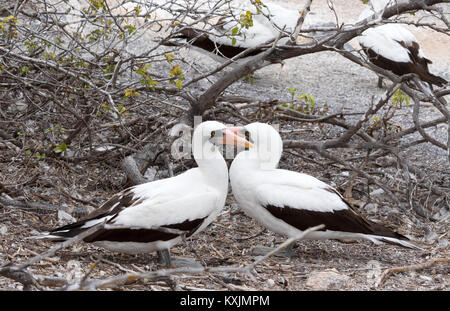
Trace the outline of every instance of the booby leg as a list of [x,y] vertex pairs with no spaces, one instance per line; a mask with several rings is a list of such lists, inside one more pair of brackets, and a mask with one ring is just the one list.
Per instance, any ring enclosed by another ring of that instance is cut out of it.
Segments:
[[170,253],[169,249],[163,249],[165,250],[157,251],[158,258],[158,262],[160,263],[164,263],[167,268],[171,267],[172,264],[171,259]]
[[159,264],[163,264],[168,268],[173,267],[175,268],[182,267],[201,268],[202,266],[200,263],[191,258],[175,257],[171,257],[169,249],[166,249],[161,251],[157,251],[158,259]]

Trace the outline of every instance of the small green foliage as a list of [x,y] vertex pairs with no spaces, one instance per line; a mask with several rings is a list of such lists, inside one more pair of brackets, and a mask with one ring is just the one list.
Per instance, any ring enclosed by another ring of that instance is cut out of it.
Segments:
[[48,128],[45,131],[44,129],[44,134],[52,133],[53,134],[57,137],[58,137],[65,134],[67,130],[59,125],[55,125],[54,127]]
[[362,0],[360,1],[364,4],[368,4],[370,0]]
[[376,115],[372,117],[372,125],[373,127],[377,125],[380,121],[380,118]]
[[179,64],[173,66],[172,67],[169,73],[171,77],[174,76],[182,76],[183,72],[182,71]]
[[172,63],[174,57],[175,57],[173,53],[168,53],[164,55],[168,62],[171,63]]
[[[249,11],[244,12],[246,13],[240,14],[240,18],[238,21],[239,25],[232,28],[231,30],[231,34],[227,34],[227,37],[231,38],[231,44],[234,45],[238,42],[237,41],[236,37],[242,34],[240,30],[244,28],[248,29],[253,26],[253,14]],[[259,10],[258,8],[258,12],[259,14]]]
[[[141,63],[137,69],[134,71],[143,78],[140,80],[141,85],[146,86],[150,88],[154,91],[155,90],[154,86],[158,84],[159,84],[159,82],[152,79],[151,75],[148,71],[150,64],[145,65]],[[171,62],[173,55],[174,54],[165,54],[166,58]]]
[[294,100],[294,98],[296,94],[298,91],[298,89],[296,88],[288,88],[286,89],[291,95],[291,100]]
[[303,111],[304,113],[308,113],[309,114],[314,112],[315,105],[315,101],[313,96],[309,94],[301,94],[296,98],[302,100],[303,100],[305,104],[305,108]]
[[136,30],[136,27],[133,25],[126,25],[125,24],[124,29],[127,30],[129,36],[130,35]]
[[182,80],[181,79],[177,79],[175,82],[176,87],[179,89],[183,88],[182,87]]
[[56,38],[54,43],[59,47],[61,47],[64,42],[59,36],[57,37]]
[[22,66],[20,71],[19,75],[24,76],[26,76],[30,71],[30,67],[29,67],[25,65],[26,66]]
[[107,10],[106,5],[104,1],[105,0],[89,0],[90,4],[90,9],[94,10],[92,11],[98,11],[96,10],[102,9],[106,11]]
[[102,36],[104,32],[103,33],[103,29],[98,28],[93,30],[88,34],[87,33],[86,38],[88,38],[90,43],[93,43],[99,40]]
[[237,26],[233,28],[232,27],[232,31],[231,36],[232,36],[231,40],[232,40],[231,44],[234,46],[237,42],[237,40],[235,36],[239,35],[239,27]]
[[50,52],[46,52],[43,54],[44,58],[49,59],[55,59],[56,57],[55,53]]
[[240,19],[238,21],[240,24],[242,29],[243,28],[248,29],[253,26],[253,23],[252,14],[250,11],[246,11],[245,13],[240,15]]
[[261,11],[264,5],[261,1],[262,0],[252,0],[251,3],[255,6],[257,10],[257,14],[259,14]]
[[67,150],[67,146],[66,143],[62,142],[64,143],[59,144],[55,144],[55,148],[54,146],[53,151],[55,153],[61,153],[66,151]]
[[103,103],[102,102],[101,106],[103,110],[104,111],[108,111],[112,109],[107,105]]
[[150,64],[147,64],[145,65],[141,63],[140,65],[139,63],[139,67],[134,71],[138,74],[142,76],[146,76],[148,73],[147,69],[148,70],[150,66]]
[[24,147],[25,153],[28,157],[29,156],[32,154],[30,147],[26,146]]
[[127,113],[126,109],[127,108],[121,105],[117,105],[117,110],[118,110],[121,115],[122,113],[122,115]]
[[75,58],[76,62],[74,64],[75,67],[82,68],[87,68],[89,65],[90,64],[86,62],[81,60],[76,60]]
[[46,158],[46,154],[44,153],[36,152],[35,154],[36,158],[40,159],[44,159]]
[[[0,17],[0,33],[2,37],[12,38],[16,38],[18,37],[18,33],[16,24],[18,24],[18,22],[17,18],[11,15],[10,16],[4,17]],[[2,38],[0,42],[4,39]]]
[[124,98],[127,98],[131,96],[138,96],[139,94],[138,92],[131,89],[127,88],[125,94],[124,93]]
[[254,85],[254,74],[250,73],[245,76],[243,78],[244,81],[248,80],[248,82],[252,85]]
[[135,14],[137,16],[139,16],[141,8],[142,7],[138,5],[134,8]]
[[17,18],[12,15],[5,17],[0,17],[0,31],[1,31],[5,30],[7,26],[16,25],[18,22]]
[[169,74],[171,78],[169,82],[176,85],[177,88],[181,89],[182,87],[182,80],[184,77],[183,71],[181,69],[179,64],[175,65],[173,65],[169,73]]
[[32,52],[37,49],[38,46],[37,45],[35,42],[27,41],[25,41],[24,44],[27,48],[29,52]]
[[404,104],[407,106],[411,105],[410,104],[410,97],[400,89],[397,89],[394,93],[392,97],[392,105],[397,108],[401,108],[403,105]]
[[[281,104],[282,107],[286,107],[293,110],[299,111],[306,114],[314,114],[318,112],[315,104],[315,100],[313,96],[310,94],[302,93],[297,96],[299,90],[296,88],[286,88],[286,90],[290,93],[291,97],[291,100],[295,102],[288,104]],[[328,107],[324,104],[323,109],[323,110],[327,111]]]

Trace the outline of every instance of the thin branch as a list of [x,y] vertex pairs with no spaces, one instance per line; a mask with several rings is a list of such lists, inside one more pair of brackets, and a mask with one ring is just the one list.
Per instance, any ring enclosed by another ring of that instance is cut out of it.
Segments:
[[389,275],[400,272],[416,271],[421,270],[428,268],[437,264],[450,264],[450,258],[434,258],[430,259],[426,262],[422,264],[418,264],[406,266],[390,268],[383,271],[377,283],[376,287],[379,287],[385,282]]

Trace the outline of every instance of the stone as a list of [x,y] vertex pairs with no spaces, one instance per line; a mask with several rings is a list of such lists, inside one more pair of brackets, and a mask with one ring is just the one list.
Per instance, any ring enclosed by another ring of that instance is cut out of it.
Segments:
[[322,271],[313,271],[309,276],[306,282],[307,287],[313,290],[338,290],[342,288],[348,288],[349,283],[352,279],[350,277],[344,274],[339,273],[336,269],[329,269]]

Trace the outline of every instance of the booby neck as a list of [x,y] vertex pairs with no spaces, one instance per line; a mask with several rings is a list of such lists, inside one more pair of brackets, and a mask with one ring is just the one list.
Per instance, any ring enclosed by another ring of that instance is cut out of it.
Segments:
[[254,123],[245,127],[250,134],[251,139],[255,142],[255,146],[245,151],[240,152],[236,157],[232,164],[232,167],[241,169],[270,170],[276,169],[281,158],[283,147],[283,143],[281,138],[277,131],[272,126],[259,123]]
[[228,168],[226,163],[222,155],[219,150],[219,148],[212,143],[206,139],[205,141],[201,128],[197,128],[194,132],[192,144],[192,151],[194,159],[198,166],[198,168],[211,185],[216,185],[223,186],[224,181],[228,181]]

